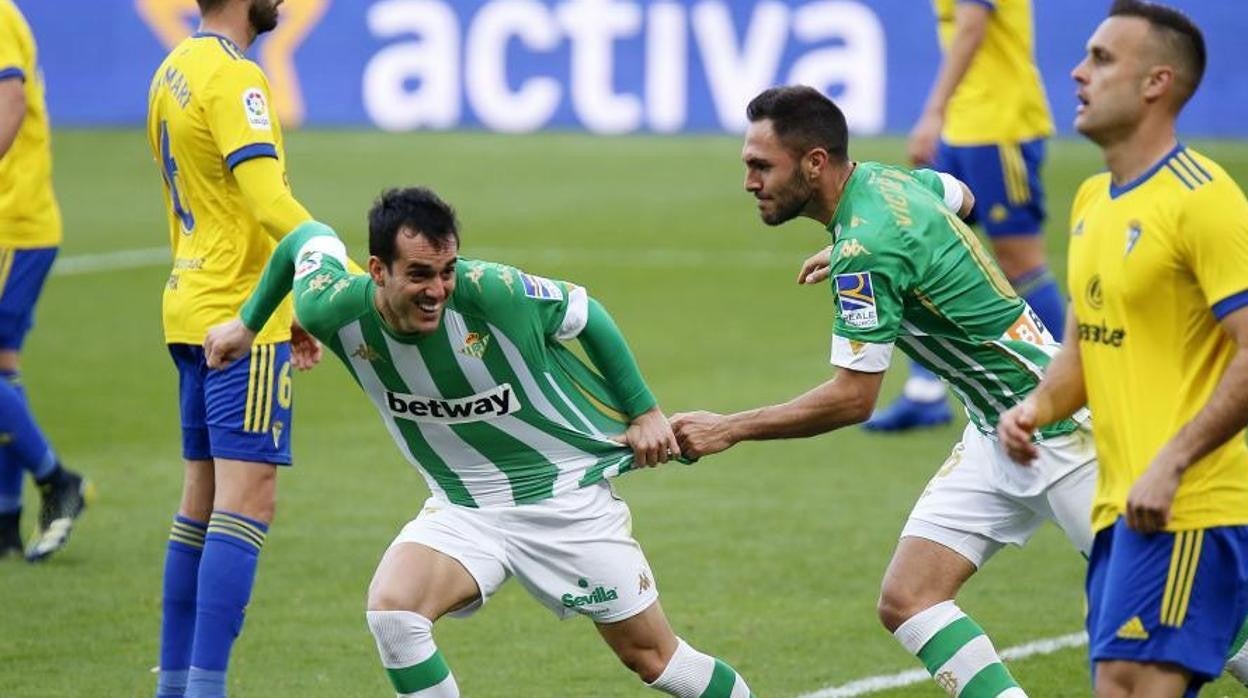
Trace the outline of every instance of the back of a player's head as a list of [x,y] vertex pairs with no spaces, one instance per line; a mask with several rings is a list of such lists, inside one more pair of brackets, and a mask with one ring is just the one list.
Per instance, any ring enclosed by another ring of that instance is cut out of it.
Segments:
[[752,124],[769,119],[776,135],[784,146],[794,152],[801,154],[817,147],[826,150],[834,162],[845,162],[848,158],[848,132],[846,120],[842,112],[833,101],[811,87],[798,85],[771,88],[757,95],[747,106],[747,117]]
[[223,8],[230,0],[196,0],[200,11],[201,15],[205,15],[213,13]]
[[1151,32],[1157,39],[1155,43],[1159,58],[1175,67],[1179,101],[1178,106],[1184,105],[1196,91],[1203,77],[1207,60],[1206,46],[1201,30],[1191,19],[1181,12],[1167,6],[1140,0],[1115,0],[1109,12],[1109,17],[1136,17],[1148,22]]
[[380,259],[388,268],[396,258],[397,238],[401,230],[406,229],[425,238],[435,249],[444,249],[449,245],[459,245],[458,223],[454,210],[431,190],[423,187],[384,190],[368,212],[369,234],[369,254]]

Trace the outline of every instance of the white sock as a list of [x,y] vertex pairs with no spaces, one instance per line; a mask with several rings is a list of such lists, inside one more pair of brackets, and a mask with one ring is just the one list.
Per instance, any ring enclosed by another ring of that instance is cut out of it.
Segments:
[[678,637],[678,646],[660,677],[648,685],[652,688],[680,698],[749,698],[751,693],[743,678],[731,667],[722,661],[697,651]]
[[1005,667],[988,637],[972,619],[961,611],[952,599],[924,610],[907,620],[893,633],[897,640],[923,663],[938,685],[952,696],[987,696],[1007,698],[1025,698],[1026,694],[1016,683]]
[[1230,674],[1243,685],[1248,686],[1248,642],[1226,661],[1226,671]]
[[946,396],[946,389],[942,380],[923,377],[911,376],[906,381],[903,387],[903,395],[912,400],[923,402],[932,402],[942,399]]
[[408,611],[367,611],[367,622],[375,638],[382,662],[398,696],[424,698],[459,698],[460,694],[455,680],[437,648],[431,634],[432,622],[419,614]]

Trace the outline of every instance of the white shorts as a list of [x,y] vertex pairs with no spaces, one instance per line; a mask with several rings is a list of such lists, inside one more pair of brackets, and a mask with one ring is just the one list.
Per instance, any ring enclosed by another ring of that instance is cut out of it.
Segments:
[[451,615],[470,616],[513,574],[530,594],[562,619],[580,613],[601,624],[624,620],[642,612],[659,598],[655,578],[638,543],[631,536],[631,515],[627,504],[616,496],[606,481],[532,504],[509,507],[472,508],[455,505],[438,498],[429,498],[417,518],[405,525],[391,545],[417,542],[454,558],[465,567],[478,584],[480,599]]
[[1045,488],[1035,493],[1019,494],[1000,484],[998,474],[1007,468],[1025,467],[1013,463],[998,442],[969,427],[946,462],[931,480],[915,505],[901,535],[927,539],[951,548],[979,567],[1006,544],[1022,545],[1047,521],[1053,521],[1062,529],[1074,547],[1087,557],[1092,545],[1091,510],[1096,484],[1095,447],[1089,435],[1083,431],[1037,443],[1041,455],[1034,466],[1060,475]]

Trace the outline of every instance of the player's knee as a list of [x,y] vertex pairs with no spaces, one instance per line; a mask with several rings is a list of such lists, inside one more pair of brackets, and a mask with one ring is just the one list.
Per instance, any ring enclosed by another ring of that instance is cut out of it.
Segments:
[[625,666],[647,684],[652,683],[660,677],[666,668],[667,662],[670,658],[664,658],[658,646],[632,646],[617,650],[617,656]]
[[882,588],[877,604],[877,614],[881,623],[889,632],[893,632],[908,620],[932,604],[926,602],[910,590],[897,586],[887,584]]

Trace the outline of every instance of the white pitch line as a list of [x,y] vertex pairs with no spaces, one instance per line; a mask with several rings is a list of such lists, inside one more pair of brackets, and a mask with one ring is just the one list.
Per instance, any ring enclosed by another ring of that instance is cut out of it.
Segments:
[[[710,251],[666,248],[634,249],[543,248],[539,249],[512,248],[479,248],[463,250],[466,256],[490,260],[521,261],[546,265],[571,264],[612,268],[668,268],[722,266],[727,269],[740,268],[799,268],[804,258],[800,255],[767,251],[731,250]],[[164,246],[67,256],[57,259],[52,273],[57,276],[68,276],[170,265],[171,259],[170,250]]]
[[[803,694],[798,698],[849,698],[878,692],[883,690],[911,685],[931,680],[930,676],[924,669],[915,669],[888,675],[880,675],[857,680],[840,686],[824,688],[814,692]],[[1080,632],[1061,636],[1043,639],[1008,648],[999,653],[1003,660],[1015,660],[1038,655],[1046,655],[1065,649],[1086,645],[1088,640],[1086,633]]]

